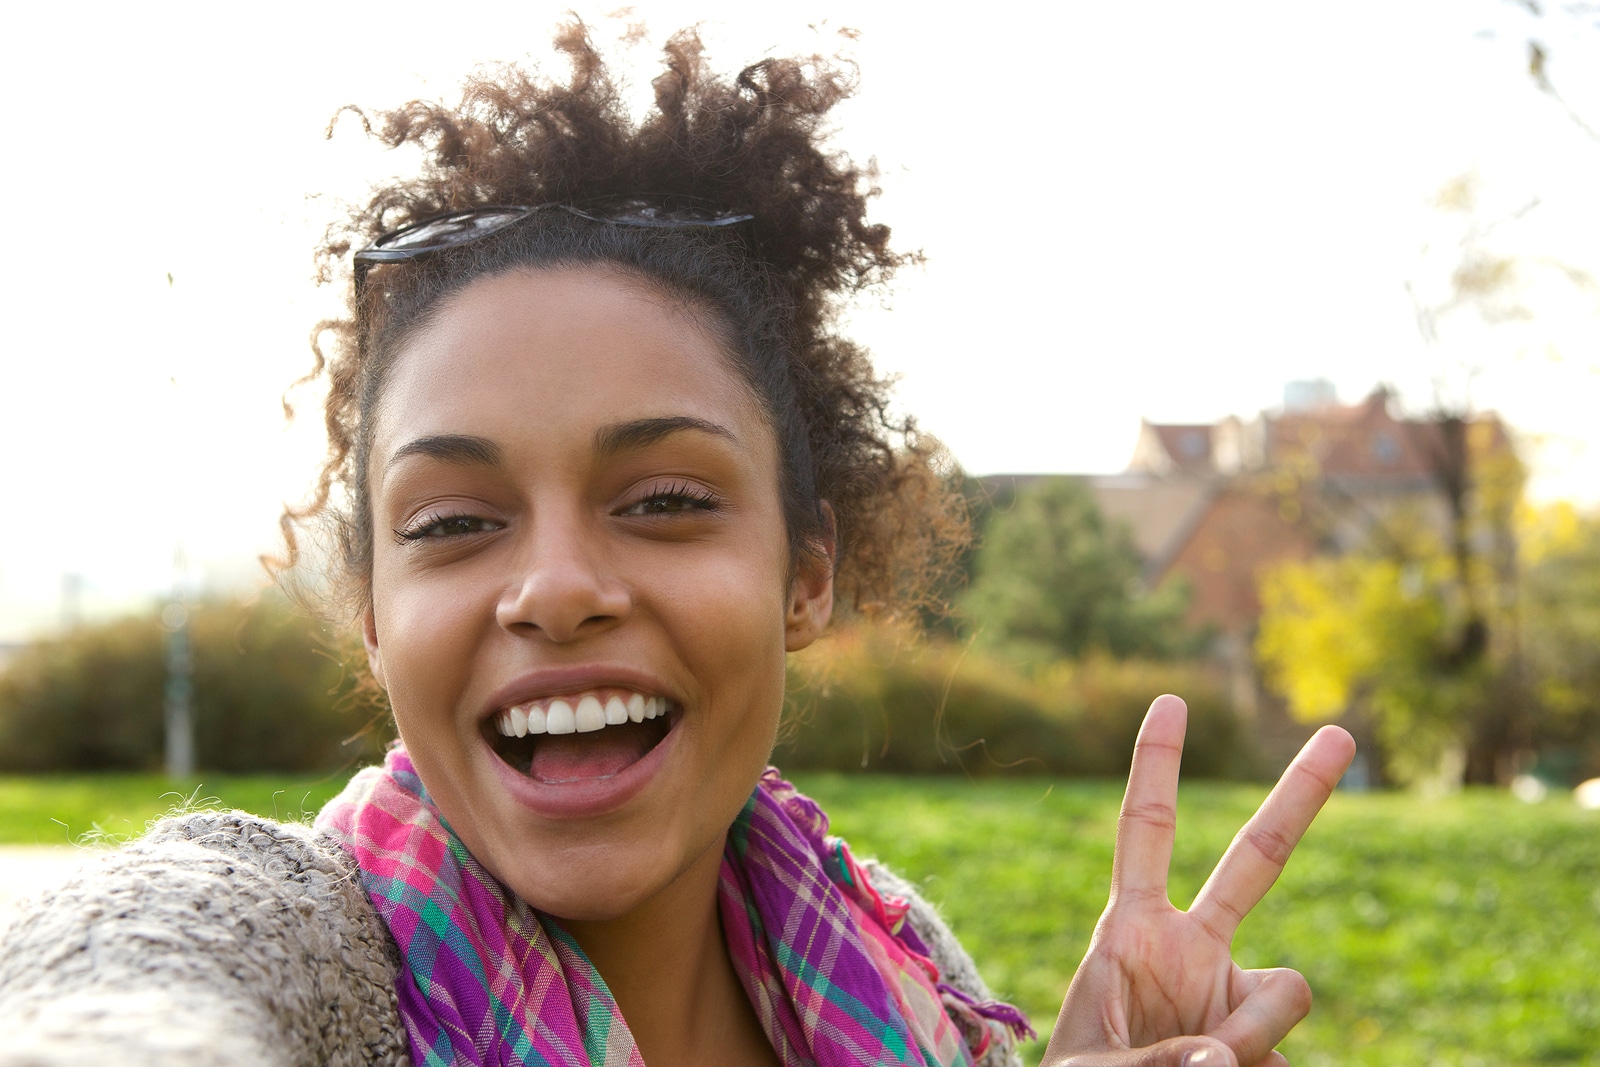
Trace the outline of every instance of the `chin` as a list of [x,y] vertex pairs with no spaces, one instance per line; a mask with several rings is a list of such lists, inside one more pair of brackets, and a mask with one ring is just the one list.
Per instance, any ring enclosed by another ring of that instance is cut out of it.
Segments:
[[561,920],[580,923],[602,923],[626,919],[655,903],[665,903],[674,896],[670,889],[686,880],[685,875],[701,866],[708,853],[713,862],[711,878],[720,867],[722,838],[686,861],[677,855],[665,855],[640,845],[619,858],[616,848],[588,849],[561,849],[548,860],[534,864],[524,862],[503,873],[491,870],[508,888],[534,909]]

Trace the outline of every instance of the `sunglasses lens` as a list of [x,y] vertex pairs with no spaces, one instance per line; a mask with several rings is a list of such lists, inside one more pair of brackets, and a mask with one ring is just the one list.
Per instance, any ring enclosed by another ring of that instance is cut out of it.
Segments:
[[386,251],[415,253],[439,249],[473,241],[507,226],[525,216],[529,209],[520,207],[506,207],[458,212],[434,218],[417,225],[397,231],[380,238],[372,248]]
[[571,214],[610,225],[667,229],[689,229],[725,226],[752,220],[753,215],[732,213],[692,196],[652,199],[629,197],[587,202],[582,205],[550,204],[535,206],[493,206],[461,210],[429,218],[379,237],[372,245],[355,253],[357,292],[359,296],[366,270],[377,264],[403,262],[475,241],[505,228],[543,208],[557,208]]
[[730,213],[708,202],[688,197],[673,197],[659,202],[635,198],[622,198],[562,207],[571,213],[596,221],[619,225],[658,228],[686,228],[722,226],[751,220],[751,215]]

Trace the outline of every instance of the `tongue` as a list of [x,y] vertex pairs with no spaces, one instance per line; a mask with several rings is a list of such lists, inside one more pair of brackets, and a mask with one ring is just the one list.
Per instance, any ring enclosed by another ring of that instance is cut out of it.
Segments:
[[542,736],[535,745],[529,775],[540,782],[553,783],[605,778],[615,775],[641,759],[652,747],[652,734],[639,723],[605,727],[592,733]]

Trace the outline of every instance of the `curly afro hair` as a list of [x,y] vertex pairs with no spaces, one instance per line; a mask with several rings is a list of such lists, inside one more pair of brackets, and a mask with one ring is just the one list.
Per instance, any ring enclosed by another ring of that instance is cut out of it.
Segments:
[[708,69],[697,34],[681,31],[665,45],[665,70],[653,81],[654,109],[635,121],[582,22],[559,30],[554,46],[571,62],[571,77],[556,82],[512,65],[470,78],[457,107],[419,101],[373,115],[350,107],[367,131],[391,147],[414,146],[425,157],[419,176],[382,186],[329,231],[318,253],[318,281],[339,278],[349,252],[392,230],[445,211],[488,205],[579,204],[624,197],[692,197],[753,220],[724,228],[660,231],[598,223],[562,211],[538,212],[500,233],[428,259],[377,266],[348,298],[346,317],[319,323],[312,335],[316,364],[306,381],[326,376],[325,420],[329,446],[310,502],[284,512],[290,568],[301,554],[297,533],[320,529],[332,538],[332,602],[349,618],[368,607],[373,538],[366,480],[373,414],[395,354],[438,302],[479,277],[520,267],[602,267],[630,272],[706,315],[766,411],[778,439],[792,569],[833,542],[835,582],[844,603],[873,614],[924,609],[966,541],[965,515],[938,445],[889,412],[888,382],[875,375],[864,350],[837,334],[838,315],[852,296],[884,285],[895,269],[918,257],[890,250],[888,229],[865,218],[876,172],[824,147],[827,115],[854,87],[853,68],[819,58],[762,60],[725,81]]

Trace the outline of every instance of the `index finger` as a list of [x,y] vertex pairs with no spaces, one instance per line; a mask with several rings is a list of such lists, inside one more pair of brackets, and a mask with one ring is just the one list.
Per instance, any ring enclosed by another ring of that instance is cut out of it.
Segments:
[[1158,895],[1165,902],[1168,874],[1176,826],[1176,802],[1180,762],[1186,727],[1186,704],[1171,694],[1159,696],[1149,708],[1137,737],[1124,801],[1120,812],[1112,879],[1112,899],[1125,895],[1139,898]]
[[1308,741],[1253,817],[1243,826],[1197,896],[1188,912],[1221,940],[1230,942],[1244,916],[1255,906],[1275,882],[1293,850],[1334,789],[1353,758],[1356,744],[1347,732],[1337,726],[1324,726]]

